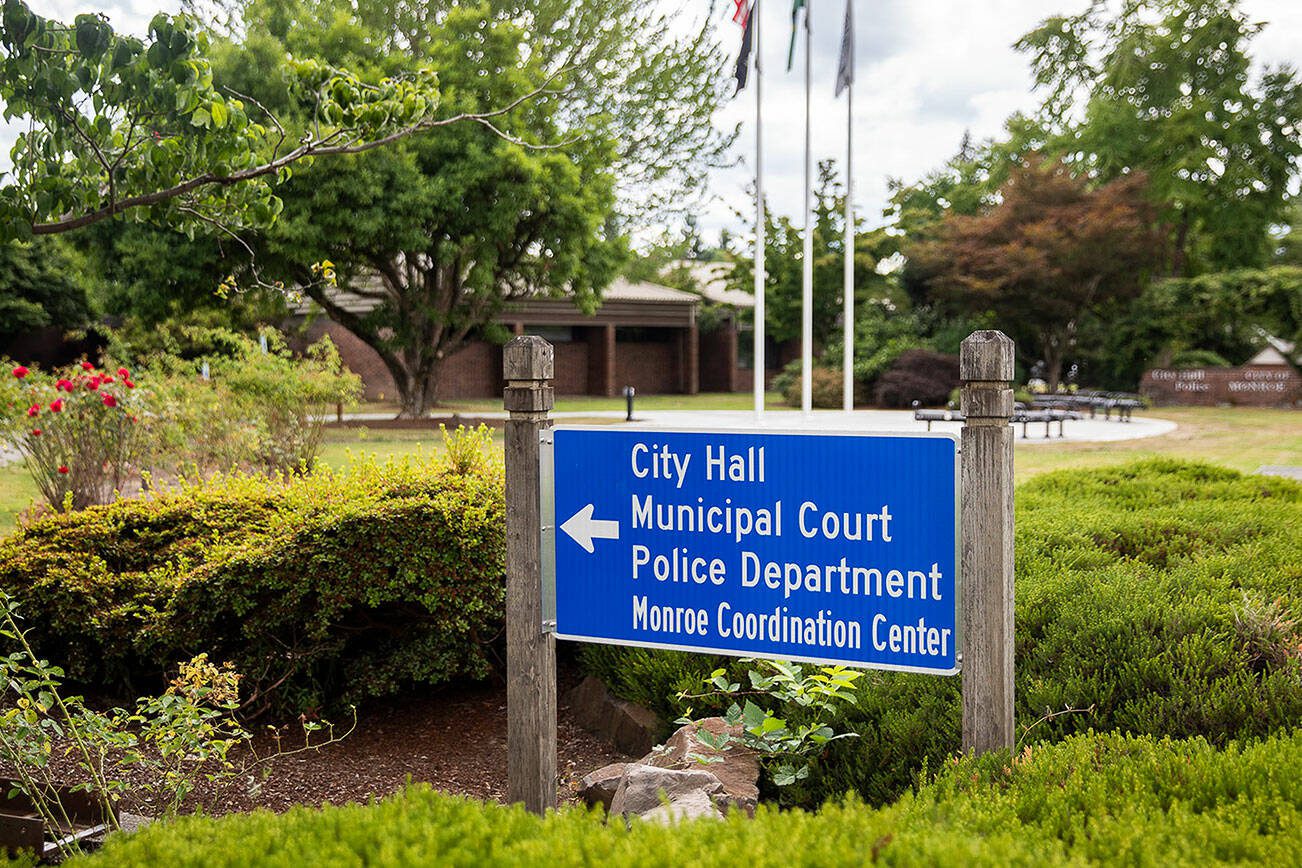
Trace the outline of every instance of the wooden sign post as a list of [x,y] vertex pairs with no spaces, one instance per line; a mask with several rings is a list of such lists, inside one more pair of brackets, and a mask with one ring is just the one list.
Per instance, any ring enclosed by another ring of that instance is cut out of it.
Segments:
[[1009,423],[1013,413],[1014,344],[1000,331],[976,331],[963,341],[960,352],[961,408],[966,420],[961,436],[961,556],[962,570],[961,621],[963,633],[962,684],[962,750],[983,752],[1014,747],[1013,431]]
[[506,599],[508,733],[508,794],[510,802],[523,802],[528,810],[540,815],[556,807],[556,685],[555,640],[550,632],[544,632],[542,608],[539,433],[552,425],[548,415],[554,404],[553,386],[554,360],[552,346],[539,336],[519,336],[508,342],[504,349],[505,408],[510,414],[505,430],[507,556]]

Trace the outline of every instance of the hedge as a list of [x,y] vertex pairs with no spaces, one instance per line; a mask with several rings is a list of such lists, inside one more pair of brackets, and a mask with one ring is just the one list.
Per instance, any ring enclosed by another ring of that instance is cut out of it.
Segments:
[[[1302,557],[1302,486],[1289,480],[1247,475],[1204,464],[1155,460],[1102,469],[1051,473],[1018,487],[1016,501],[1016,709],[1018,729],[1026,743],[1051,741],[1089,729],[1181,738],[1201,735],[1213,744],[1286,730],[1302,719]],[[909,787],[923,764],[941,762],[960,746],[960,679],[872,671],[861,683],[857,704],[834,728],[857,731],[860,737],[834,743],[816,767],[803,798],[807,805],[852,790],[874,804],[889,802]],[[682,711],[673,697],[684,688],[699,691],[701,677],[716,665],[730,665],[739,675],[744,667],[734,661],[672,653],[590,646],[581,650],[582,661],[624,697],[650,705],[671,721]]]
[[486,644],[501,631],[504,596],[503,474],[500,461],[486,458],[477,435],[454,442],[447,456],[428,464],[357,462],[346,470],[275,479],[257,476],[230,476],[77,512],[44,516],[0,543],[0,588],[14,596],[39,653],[64,666],[71,681],[94,690],[132,694],[155,690],[169,665],[205,650],[215,660],[231,660],[246,677],[244,695],[255,709],[270,703],[299,709],[386,694],[412,683],[435,684],[457,677],[487,675]]
[[1111,734],[1074,736],[1059,744],[1023,751],[1012,761],[1007,754],[947,762],[934,780],[886,808],[872,809],[851,797],[829,804],[816,814],[761,807],[753,821],[735,813],[724,822],[698,821],[669,828],[642,822],[604,824],[601,814],[572,809],[540,819],[522,810],[440,794],[421,784],[376,804],[226,816],[218,820],[189,817],[110,839],[100,853],[76,864],[125,866],[494,865],[744,866],[931,865],[1037,865],[1096,864],[1203,865],[1222,862],[1292,865],[1302,847],[1302,733],[1297,731],[1256,744],[1216,750],[1201,738],[1183,742]]

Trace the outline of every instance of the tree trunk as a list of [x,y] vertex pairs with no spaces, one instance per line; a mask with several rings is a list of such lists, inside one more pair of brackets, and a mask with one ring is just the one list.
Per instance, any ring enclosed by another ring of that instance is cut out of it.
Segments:
[[430,409],[437,405],[439,392],[438,385],[439,363],[437,358],[431,356],[423,359],[415,366],[404,365],[399,376],[394,377],[398,387],[400,399],[400,407],[398,418],[423,418]]

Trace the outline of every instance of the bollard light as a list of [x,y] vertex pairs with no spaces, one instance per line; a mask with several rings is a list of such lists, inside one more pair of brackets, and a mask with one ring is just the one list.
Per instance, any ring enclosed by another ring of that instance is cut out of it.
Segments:
[[633,421],[635,390],[634,386],[628,385],[623,388],[622,392],[626,400],[626,421]]

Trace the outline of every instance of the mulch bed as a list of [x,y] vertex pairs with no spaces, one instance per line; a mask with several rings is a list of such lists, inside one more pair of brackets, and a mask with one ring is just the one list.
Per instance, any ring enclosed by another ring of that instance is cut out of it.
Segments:
[[[401,791],[408,781],[424,782],[441,791],[505,803],[507,788],[507,728],[505,683],[493,682],[457,685],[430,692],[371,703],[359,710],[356,729],[341,741],[317,750],[298,753],[269,762],[270,776],[252,793],[243,781],[230,782],[217,793],[207,782],[196,782],[196,789],[186,801],[182,813],[201,808],[210,816],[263,808],[279,812],[297,805],[363,803]],[[577,673],[565,668],[559,674],[557,767],[559,776],[558,801],[561,805],[577,802],[577,784],[584,774],[609,763],[632,759],[574,723],[564,694],[578,679]],[[149,816],[158,814],[160,808],[140,796],[126,798],[121,806],[127,811]],[[281,726],[286,751],[302,744],[301,728],[297,722]],[[254,740],[257,751],[265,756],[276,746],[264,727]],[[345,731],[352,722],[335,717],[336,731]],[[238,765],[242,756],[231,754]]]

